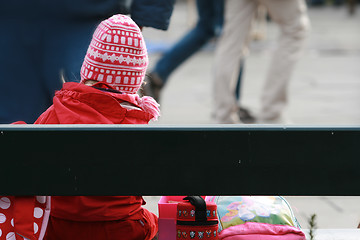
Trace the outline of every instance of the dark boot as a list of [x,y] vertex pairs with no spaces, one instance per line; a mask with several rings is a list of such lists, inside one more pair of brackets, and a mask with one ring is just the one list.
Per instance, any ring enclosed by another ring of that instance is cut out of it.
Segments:
[[238,115],[241,121],[242,122],[246,124],[251,124],[255,123],[256,119],[251,113],[248,109],[241,106],[238,109]]
[[143,87],[142,88],[140,91],[141,95],[146,96],[150,96],[154,98],[159,103],[161,90],[163,88],[164,84],[162,80],[158,75],[158,74],[154,72],[152,73],[146,74]]

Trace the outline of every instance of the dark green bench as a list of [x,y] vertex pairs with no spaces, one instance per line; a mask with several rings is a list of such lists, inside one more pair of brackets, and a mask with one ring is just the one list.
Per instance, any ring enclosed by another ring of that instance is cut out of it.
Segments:
[[[0,190],[0,195],[181,195],[300,195],[360,196],[360,127],[342,127],[338,126],[324,127],[300,126],[285,127],[281,126],[231,125],[197,126],[166,126],[154,125],[148,126],[122,125],[0,125],[1,174],[3,179]],[[239,185],[235,189],[232,183]]]

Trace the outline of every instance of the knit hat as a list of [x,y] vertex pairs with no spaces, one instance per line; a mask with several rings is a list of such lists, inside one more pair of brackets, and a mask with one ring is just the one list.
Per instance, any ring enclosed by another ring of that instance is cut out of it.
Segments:
[[146,46],[141,32],[139,28],[133,20],[129,17],[124,15],[119,14],[113,16],[108,19],[101,22],[95,31],[83,63],[80,74],[82,83],[86,80],[94,80],[105,83],[118,90],[124,93],[135,94],[140,87],[144,78],[148,62],[148,58]]

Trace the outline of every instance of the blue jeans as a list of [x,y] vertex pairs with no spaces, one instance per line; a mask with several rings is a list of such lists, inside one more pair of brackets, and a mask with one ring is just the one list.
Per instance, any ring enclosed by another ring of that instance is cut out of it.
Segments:
[[223,11],[224,5],[223,0],[197,0],[197,8],[199,19],[195,27],[191,30],[179,41],[170,49],[167,51],[157,63],[153,71],[157,73],[165,84],[170,74],[179,66],[192,55],[204,46],[209,40],[215,36],[220,33],[222,27],[223,21]]

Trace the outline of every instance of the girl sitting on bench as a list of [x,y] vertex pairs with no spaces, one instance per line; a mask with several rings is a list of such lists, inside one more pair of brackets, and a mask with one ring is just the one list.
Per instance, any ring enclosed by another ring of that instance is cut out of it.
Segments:
[[[64,83],[63,88],[55,94],[53,105],[38,118],[35,124],[146,124],[151,120],[156,120],[159,115],[159,105],[152,97],[139,97],[137,92],[141,85],[148,65],[148,58],[147,51],[141,31],[131,18],[123,15],[115,15],[110,18],[101,22],[95,31],[81,69],[81,83],[70,82]],[[153,239],[157,233],[157,216],[142,207],[145,202],[141,196],[53,196],[51,200],[51,214],[44,240],[67,240],[71,239],[82,240],[104,240],[111,239],[134,240]],[[110,149],[110,151],[126,151],[126,139],[122,139],[120,149]],[[101,143],[94,141],[94,146],[88,148],[106,149],[106,143]]]

